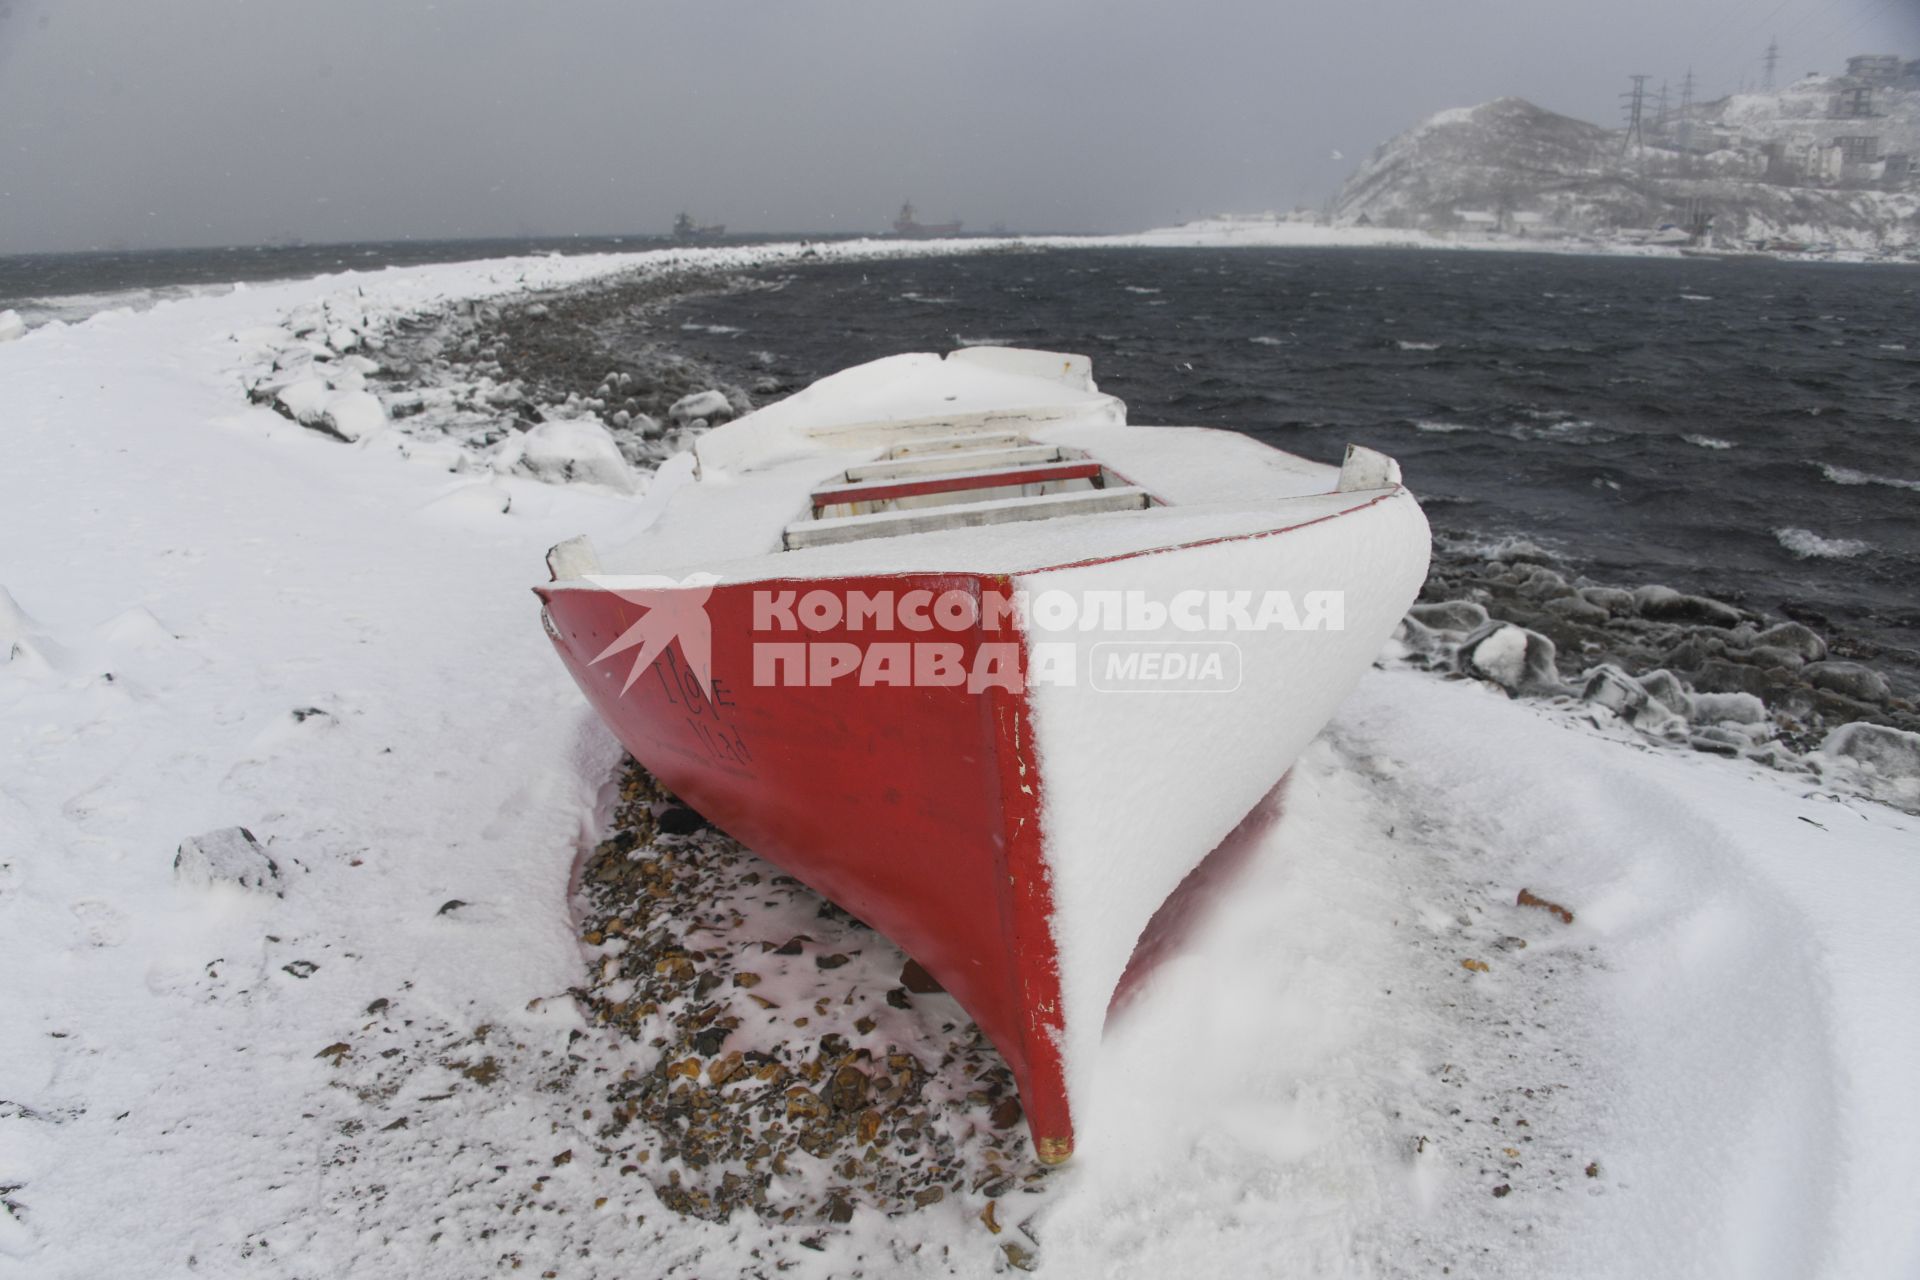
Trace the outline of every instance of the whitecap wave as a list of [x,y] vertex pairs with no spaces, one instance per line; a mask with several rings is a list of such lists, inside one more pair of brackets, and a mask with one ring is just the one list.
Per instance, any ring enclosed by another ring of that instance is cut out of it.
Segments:
[[1823,463],[1817,464],[1827,480],[1833,483],[1846,486],[1856,486],[1875,485],[1911,491],[1920,492],[1920,480],[1911,480],[1882,476],[1850,468],[1841,467]]
[[1701,448],[1713,450],[1730,450],[1736,447],[1733,442],[1718,438],[1697,434],[1687,434],[1682,437],[1684,442]]
[[1847,559],[1858,557],[1872,550],[1871,544],[1858,539],[1827,539],[1803,528],[1784,527],[1773,530],[1774,535],[1781,546],[1799,558]]
[[1400,340],[1395,343],[1399,349],[1406,351],[1435,351],[1441,349],[1443,344],[1435,342],[1427,342]]

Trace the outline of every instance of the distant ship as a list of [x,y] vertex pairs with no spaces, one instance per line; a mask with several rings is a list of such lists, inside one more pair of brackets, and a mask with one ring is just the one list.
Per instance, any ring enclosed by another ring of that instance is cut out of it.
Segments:
[[917,221],[915,209],[910,202],[903,205],[893,224],[894,233],[899,236],[917,238],[940,237],[956,235],[961,231],[962,223],[958,220],[941,224],[922,224]]
[[718,240],[726,234],[725,224],[696,224],[689,214],[683,211],[677,215],[673,227],[673,236],[676,240],[689,241]]

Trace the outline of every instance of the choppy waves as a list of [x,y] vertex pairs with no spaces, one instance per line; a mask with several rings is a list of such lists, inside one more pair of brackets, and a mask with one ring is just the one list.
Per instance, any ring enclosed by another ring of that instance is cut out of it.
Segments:
[[1874,485],[1910,491],[1920,492],[1920,480],[1909,480],[1877,475],[1859,470],[1822,463],[1817,464],[1827,480],[1835,484],[1846,486],[1859,486]]
[[1873,550],[1872,544],[1858,539],[1831,539],[1820,536],[1807,529],[1795,527],[1783,527],[1772,530],[1781,546],[1799,558],[1838,559],[1851,559],[1864,555]]

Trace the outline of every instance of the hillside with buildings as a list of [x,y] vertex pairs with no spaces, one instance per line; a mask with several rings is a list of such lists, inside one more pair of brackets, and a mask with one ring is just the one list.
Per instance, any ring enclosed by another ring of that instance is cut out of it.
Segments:
[[1635,236],[1669,224],[1693,233],[1700,242],[1729,245],[1781,242],[1870,250],[1920,246],[1920,61],[1875,55],[1851,58],[1845,76],[1811,75],[1776,91],[1745,93],[1662,112],[1647,98],[1626,128],[1609,129],[1561,116],[1515,97],[1442,112],[1378,148],[1345,184],[1333,207],[1337,224],[1510,236]]

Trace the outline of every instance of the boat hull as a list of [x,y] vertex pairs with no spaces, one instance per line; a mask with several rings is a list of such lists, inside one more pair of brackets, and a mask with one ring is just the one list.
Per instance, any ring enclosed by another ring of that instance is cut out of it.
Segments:
[[[1002,1052],[1018,1084],[1036,1149],[1044,1160],[1064,1159],[1072,1147],[1072,1127],[1060,1054],[1059,989],[1028,697],[1017,679],[970,690],[967,684],[873,684],[851,678],[799,685],[756,678],[756,645],[756,595],[785,588],[838,596],[960,592],[977,600],[1007,581],[976,575],[891,575],[713,587],[704,607],[711,627],[709,683],[704,689],[689,665],[684,637],[663,649],[628,687],[633,653],[601,655],[650,610],[630,593],[596,589],[543,589],[549,635],[594,709],[640,763],[717,827],[879,930],[916,960],[956,998]],[[981,618],[970,628],[940,631],[936,641],[967,671],[995,652],[1024,661],[1012,620]],[[875,633],[843,626],[805,633],[810,645],[873,645]]]

